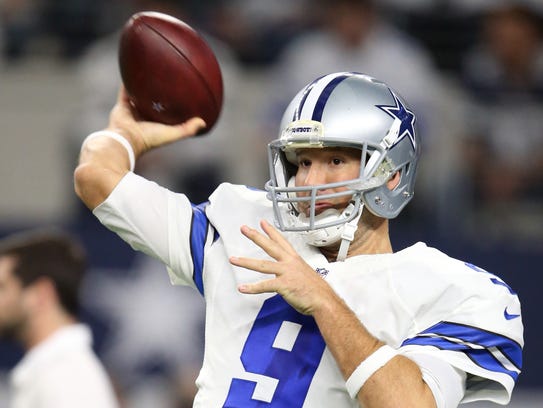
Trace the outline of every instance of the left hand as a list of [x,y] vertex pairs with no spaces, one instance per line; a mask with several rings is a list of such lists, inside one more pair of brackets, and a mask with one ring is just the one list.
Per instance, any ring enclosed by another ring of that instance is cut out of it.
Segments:
[[311,315],[329,299],[335,296],[334,292],[321,276],[314,271],[296,251],[288,241],[267,221],[263,220],[260,225],[265,234],[245,225],[241,227],[241,233],[261,248],[276,261],[250,258],[230,257],[230,264],[275,276],[274,278],[250,284],[242,284],[237,288],[241,293],[252,294],[271,292],[277,292],[292,306],[301,313]]

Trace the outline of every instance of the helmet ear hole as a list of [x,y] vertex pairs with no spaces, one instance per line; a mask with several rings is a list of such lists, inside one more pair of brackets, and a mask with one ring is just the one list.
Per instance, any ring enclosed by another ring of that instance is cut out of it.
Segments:
[[400,183],[401,179],[401,170],[397,170],[387,182],[387,188],[392,191],[393,190],[397,188]]

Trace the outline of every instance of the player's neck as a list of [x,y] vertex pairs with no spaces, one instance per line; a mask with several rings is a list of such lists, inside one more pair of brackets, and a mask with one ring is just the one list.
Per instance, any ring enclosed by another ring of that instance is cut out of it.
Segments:
[[[383,218],[373,217],[369,223],[365,219],[365,222],[361,222],[349,247],[347,257],[359,255],[381,254],[393,252],[389,235],[388,220]],[[338,243],[332,246],[320,248],[323,255],[331,262],[336,261],[340,243]]]

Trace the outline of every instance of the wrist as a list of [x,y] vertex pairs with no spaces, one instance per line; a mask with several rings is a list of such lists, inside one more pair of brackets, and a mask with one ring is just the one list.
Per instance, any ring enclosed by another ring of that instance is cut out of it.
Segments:
[[104,130],[118,134],[127,140],[131,145],[136,157],[137,158],[143,154],[148,149],[142,141],[143,137],[138,130],[123,128],[109,127]]
[[346,306],[344,302],[326,281],[321,278],[318,279],[322,279],[322,283],[321,290],[313,290],[314,294],[314,300],[309,314],[311,314],[317,321],[329,319],[332,316],[336,316],[343,311]]
[[398,354],[395,349],[385,344],[380,347],[360,363],[351,374],[346,381],[346,387],[351,398],[356,399],[358,393],[365,383],[374,373],[385,365]]
[[129,168],[130,172],[134,170],[136,157],[133,146],[127,137],[118,132],[111,130],[107,129],[95,132],[94,132],[87,136],[83,143],[84,144],[93,139],[99,137],[106,137],[114,140],[124,147],[128,156]]

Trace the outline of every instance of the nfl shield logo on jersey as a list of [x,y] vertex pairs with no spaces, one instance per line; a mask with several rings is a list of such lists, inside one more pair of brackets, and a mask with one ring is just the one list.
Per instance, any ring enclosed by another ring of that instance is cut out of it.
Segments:
[[325,278],[329,272],[326,268],[316,268],[316,270],[315,270],[321,277]]

